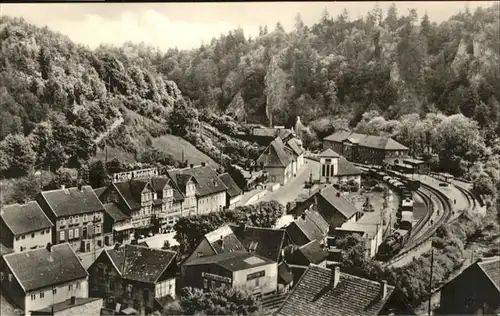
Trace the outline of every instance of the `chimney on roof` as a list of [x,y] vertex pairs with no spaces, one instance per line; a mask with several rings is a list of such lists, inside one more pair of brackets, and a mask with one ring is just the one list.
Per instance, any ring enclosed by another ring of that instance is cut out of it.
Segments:
[[204,167],[206,166],[206,162],[201,162],[201,166]]
[[191,170],[194,166],[194,164],[190,164],[190,165]]
[[52,245],[49,241],[49,243],[47,243],[46,247],[47,251],[52,252]]
[[221,247],[221,249],[224,250],[224,238],[222,234],[220,237]]
[[81,181],[79,181],[77,186],[79,191],[82,192],[83,192],[83,185]]
[[61,185],[61,189],[64,190],[65,190],[65,185],[63,185],[65,184]]
[[76,301],[76,297],[75,296],[71,296],[70,299],[70,305],[75,305]]
[[340,197],[341,195],[340,191],[339,193],[338,191],[336,194],[337,197]]
[[338,285],[340,277],[340,267],[336,265],[337,266],[332,267],[331,272],[331,281],[333,285],[334,288]]
[[380,292],[381,299],[385,299],[387,295],[388,289],[387,285],[387,281],[386,280],[382,280],[380,283],[381,287]]
[[301,215],[302,220],[305,220],[306,216],[306,214],[304,211]]

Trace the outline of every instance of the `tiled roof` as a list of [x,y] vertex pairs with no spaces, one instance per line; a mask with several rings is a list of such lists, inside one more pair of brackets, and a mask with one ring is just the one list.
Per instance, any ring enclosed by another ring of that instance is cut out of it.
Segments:
[[120,209],[117,204],[113,203],[106,203],[104,205],[106,213],[116,222],[131,218],[127,215],[123,213]]
[[[207,166],[196,166],[198,167],[179,169],[173,169],[168,171],[170,178],[174,180],[179,187],[185,186],[185,182],[188,180],[188,176],[194,177],[196,188],[196,194],[201,197],[227,191],[227,188],[217,174],[211,167]],[[181,177],[177,177],[177,175],[182,175]],[[184,192],[186,190],[181,188]]]
[[323,151],[323,152],[319,154],[319,157],[330,157],[334,158],[336,157],[340,157],[340,155],[331,149],[329,148]]
[[287,145],[291,148],[296,155],[301,155],[304,151],[299,145],[297,142],[297,139],[293,138],[292,138],[287,141]]
[[8,254],[3,257],[17,279],[23,287],[25,292],[38,289],[47,288],[57,284],[61,284],[75,280],[86,278],[88,275],[77,256],[68,243],[53,245],[51,252],[44,248],[23,252]]
[[331,224],[333,224],[333,218],[335,210],[341,213],[344,217],[348,219],[355,215],[358,211],[355,206],[342,195],[337,196],[338,191],[332,186],[329,186],[319,192],[319,195],[333,208],[331,209],[320,208],[319,211],[323,218]]
[[296,220],[288,225],[286,229],[288,235],[293,243],[300,245],[305,244],[299,241],[302,240],[302,236],[306,238],[307,242],[314,240],[322,240],[326,233],[319,228],[311,219],[310,217],[304,216],[305,217],[299,216]]
[[131,186],[129,181],[124,182],[114,183],[113,184],[126,202],[127,204],[130,208],[130,210],[137,210],[141,208],[140,201],[141,200],[137,201],[135,195],[133,194]]
[[239,195],[243,192],[238,186],[234,180],[228,173],[225,173],[219,176],[221,180],[228,189],[227,193],[231,198]]
[[278,277],[279,283],[288,284],[292,282],[293,280],[293,275],[291,269],[286,262],[282,261],[278,266]]
[[393,286],[387,285],[387,295],[383,298],[380,296],[382,285],[377,282],[342,273],[340,275],[338,284],[334,288],[331,277],[331,270],[315,265],[311,265],[305,272],[294,288],[277,311],[276,315],[283,316],[339,316],[354,315],[359,316],[378,315],[390,297],[394,290]]
[[106,250],[109,256],[119,270],[123,278],[125,279],[153,284],[171,264],[176,256],[176,252],[168,250],[149,248],[137,245],[127,245],[116,250]]
[[286,231],[281,229],[264,228],[258,227],[231,225],[230,226],[234,233],[245,249],[249,250],[250,246],[255,246],[255,254],[264,257],[273,261],[278,262],[280,257],[282,246],[286,236]]
[[233,252],[227,252],[216,255],[211,256],[207,256],[196,258],[184,264],[187,266],[200,265],[215,264],[221,267],[230,271],[236,271],[243,270],[268,264],[273,263],[271,260],[261,257],[257,255],[250,254],[245,251],[235,251]]
[[360,175],[363,173],[350,162],[343,157],[341,155],[338,160],[338,166],[337,175],[339,176],[343,176]]
[[322,217],[320,213],[313,209],[305,211],[306,217],[310,219],[324,234],[328,233],[330,226],[328,222]]
[[290,130],[289,129],[279,128],[278,130],[277,128],[276,136],[278,136],[278,137],[285,142],[289,140],[293,135],[293,132]]
[[389,137],[385,136],[379,136],[363,134],[345,131],[340,131],[324,138],[324,140],[336,142],[342,142],[347,139],[348,139],[352,142],[360,144],[358,146],[373,148],[377,149],[392,150],[408,150],[408,148]]
[[309,243],[302,246],[296,251],[298,251],[307,259],[309,263],[318,264],[322,262],[327,259],[328,253],[328,252],[323,249],[320,244],[317,240],[314,240],[310,242]]
[[[47,307],[39,310],[34,311],[35,314],[53,315],[52,312],[58,312],[69,309],[75,308],[76,306],[80,306],[88,304],[98,300],[102,300],[102,298],[96,297],[89,297],[85,298],[81,297],[75,297],[75,303],[71,305],[71,301],[72,300],[68,299],[64,301]],[[101,308],[99,305],[98,310],[92,311],[86,311],[92,313],[99,313]]]
[[499,291],[500,291],[500,258],[497,257],[497,258],[489,260],[485,260],[481,262],[478,262],[478,266],[482,269]]
[[286,148],[281,138],[277,137],[271,142],[258,159],[257,162],[259,164],[263,163],[266,167],[285,167],[289,165],[292,161],[292,159],[285,149]]
[[42,210],[36,201],[31,201],[26,204],[16,204],[4,206],[1,211],[1,218],[6,225],[14,235],[24,234],[48,228],[55,226],[53,224]]
[[41,192],[40,194],[58,218],[59,217],[83,214],[88,213],[104,211],[104,207],[90,186],[83,186],[80,191],[77,187]]

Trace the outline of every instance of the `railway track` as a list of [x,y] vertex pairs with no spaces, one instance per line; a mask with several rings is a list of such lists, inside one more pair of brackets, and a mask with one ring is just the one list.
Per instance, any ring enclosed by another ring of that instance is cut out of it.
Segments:
[[477,205],[477,203],[476,199],[472,193],[468,190],[456,184],[453,185],[465,196],[465,197],[469,206],[469,210],[473,210],[476,209]]
[[[425,184],[421,183],[419,188],[415,193],[421,197],[426,205],[427,211],[426,215],[419,220],[414,226],[409,240],[400,252],[385,264],[388,266],[400,260],[409,255],[420,246],[429,241],[441,225],[448,222],[452,215],[452,203],[448,197],[439,190]],[[357,164],[355,165],[362,170],[367,171],[370,167],[358,164]],[[396,173],[398,179],[408,179],[407,175]],[[474,203],[469,192],[465,193],[470,203]]]

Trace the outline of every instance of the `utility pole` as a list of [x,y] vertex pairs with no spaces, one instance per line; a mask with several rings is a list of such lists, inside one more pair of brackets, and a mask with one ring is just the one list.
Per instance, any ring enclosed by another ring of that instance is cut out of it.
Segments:
[[432,283],[433,269],[434,257],[433,252],[434,252],[432,248],[431,251],[431,260],[430,273],[429,288],[429,292],[428,311],[428,316],[432,315],[431,308],[432,288]]

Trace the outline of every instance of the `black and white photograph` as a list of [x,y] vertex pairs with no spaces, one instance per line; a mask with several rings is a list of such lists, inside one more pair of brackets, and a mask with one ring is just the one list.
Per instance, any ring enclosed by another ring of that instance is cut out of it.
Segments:
[[308,1],[174,2],[34,1],[0,3],[0,316],[168,316],[172,315],[291,316],[500,315],[500,1]]

